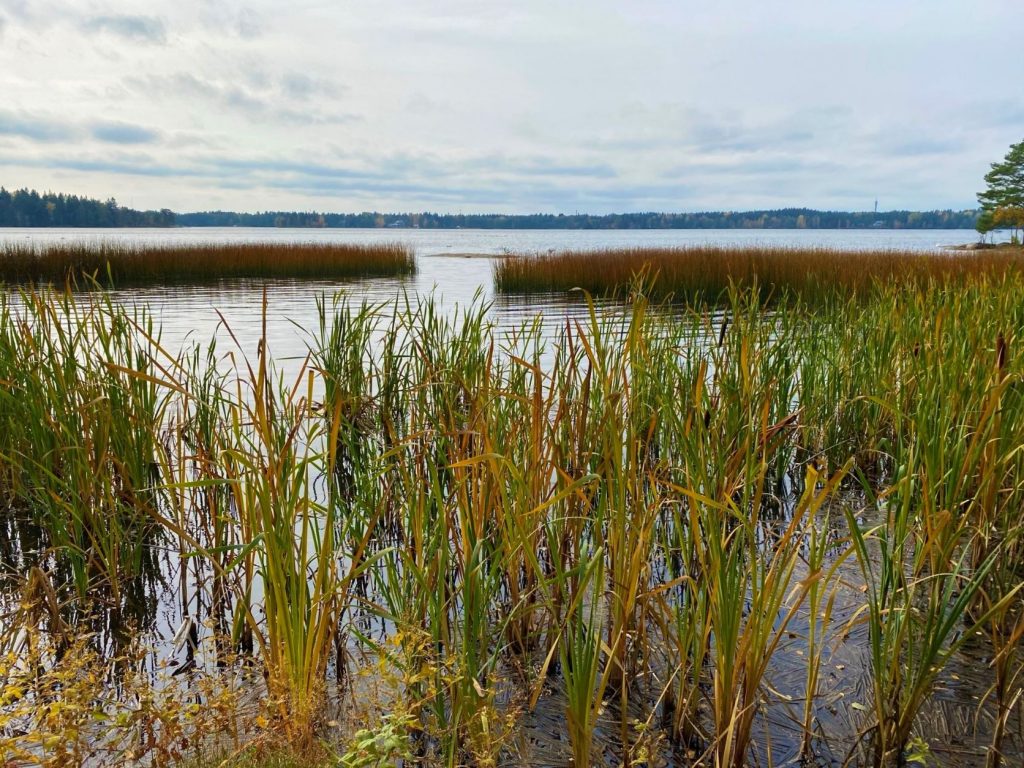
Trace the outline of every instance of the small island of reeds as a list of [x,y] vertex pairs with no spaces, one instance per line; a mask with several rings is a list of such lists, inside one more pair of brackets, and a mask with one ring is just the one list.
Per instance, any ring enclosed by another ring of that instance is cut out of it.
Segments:
[[641,277],[648,295],[663,298],[720,298],[732,285],[748,287],[756,284],[762,294],[792,293],[808,297],[827,294],[833,288],[860,294],[878,284],[958,279],[984,274],[996,276],[1024,268],[1024,255],[1019,248],[980,253],[915,251],[893,249],[854,251],[822,247],[811,248],[702,245],[664,248],[625,248],[531,254],[513,254],[494,263],[495,290],[505,293],[554,293],[582,289],[594,295],[621,295]]
[[77,242],[47,244],[39,247],[16,243],[0,244],[0,281],[11,283],[77,283],[91,280],[120,287],[156,283],[198,283],[229,279],[287,278],[316,279],[400,276],[414,273],[416,268],[413,248],[397,243],[370,244],[295,242],[167,243],[156,245],[100,241],[95,243]]

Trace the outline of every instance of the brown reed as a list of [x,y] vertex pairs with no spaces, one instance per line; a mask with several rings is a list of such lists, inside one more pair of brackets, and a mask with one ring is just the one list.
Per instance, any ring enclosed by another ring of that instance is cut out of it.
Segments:
[[579,287],[595,295],[623,295],[642,275],[649,295],[662,298],[717,297],[734,284],[740,287],[759,286],[761,294],[797,293],[805,297],[828,293],[826,289],[839,288],[854,292],[863,291],[878,283],[919,283],[935,280],[967,279],[980,275],[997,276],[1022,270],[1024,259],[1020,251],[977,252],[941,251],[932,252],[901,250],[847,251],[828,247],[724,246],[703,245],[667,248],[630,248],[556,252],[547,254],[514,254],[496,262],[494,269],[495,286],[499,292],[520,293],[566,292]]
[[9,283],[71,283],[88,284],[91,278],[103,284],[111,283],[117,287],[150,283],[191,283],[227,279],[290,278],[338,278],[409,275],[415,272],[415,258],[411,247],[398,243],[364,244],[338,243],[285,243],[263,242],[237,243],[166,243],[151,245],[100,241],[95,243],[55,243],[37,247],[19,243],[0,244],[0,280]]

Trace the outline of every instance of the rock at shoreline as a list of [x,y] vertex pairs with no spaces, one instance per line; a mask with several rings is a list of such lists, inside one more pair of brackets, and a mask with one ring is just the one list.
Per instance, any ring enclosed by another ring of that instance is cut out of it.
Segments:
[[970,251],[983,250],[1004,249],[1006,250],[1019,248],[1019,246],[1015,246],[1009,243],[1001,243],[997,244],[993,243],[977,242],[973,243],[942,246],[946,250]]

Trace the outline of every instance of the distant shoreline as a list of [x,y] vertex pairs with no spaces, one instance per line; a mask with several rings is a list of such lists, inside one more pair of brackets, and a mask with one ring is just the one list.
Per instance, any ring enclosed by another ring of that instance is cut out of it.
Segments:
[[913,211],[905,210],[875,211],[832,211],[798,207],[737,211],[669,212],[646,211],[602,214],[575,213],[481,214],[365,211],[357,213],[332,213],[313,211],[266,211],[251,213],[218,210],[179,213],[167,208],[143,211],[119,205],[114,199],[103,201],[77,196],[24,189],[9,191],[0,186],[0,227],[21,228],[63,227],[86,228],[252,227],[330,229],[455,229],[580,230],[760,230],[773,229],[844,230],[962,230],[975,228],[978,213],[977,209]]
[[974,226],[872,226],[850,225],[791,226],[783,225],[743,226],[722,224],[715,226],[628,226],[624,227],[607,225],[572,226],[566,225],[538,225],[478,223],[466,225],[405,226],[350,224],[336,225],[240,223],[186,223],[160,224],[143,223],[137,224],[101,224],[97,223],[81,224],[57,223],[33,224],[14,224],[0,222],[0,229],[16,229],[28,231],[42,229],[206,229],[222,228],[336,230],[358,229],[365,230],[373,229],[402,231],[415,230],[446,230],[537,231],[612,231],[631,232],[654,231],[841,231],[973,231]]
[[1012,244],[1008,242],[1000,243],[990,243],[977,242],[965,244],[953,244],[940,246],[945,250],[968,251],[977,251],[1024,252],[1024,246]]
[[957,211],[953,210],[865,212],[824,211],[801,208],[793,209],[680,213],[649,212],[595,215],[585,214],[488,214],[382,213],[334,214],[311,212],[282,212],[242,213],[218,211],[175,214],[175,225],[193,227],[241,227],[343,229],[354,228],[387,229],[595,230],[624,231],[660,230],[845,230],[974,230],[977,214],[975,210]]

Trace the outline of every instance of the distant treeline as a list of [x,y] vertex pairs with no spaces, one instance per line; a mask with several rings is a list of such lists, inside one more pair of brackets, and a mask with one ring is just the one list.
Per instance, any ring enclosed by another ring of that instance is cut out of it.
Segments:
[[349,214],[285,212],[239,213],[218,211],[177,214],[177,223],[182,226],[317,227],[332,228],[359,227],[417,227],[427,229],[475,228],[482,229],[617,229],[628,230],[651,229],[856,229],[879,228],[902,229],[974,229],[976,211],[943,211],[837,212],[806,209],[780,209],[742,212],[665,213],[633,213],[598,215],[530,214],[526,215],[417,213],[413,214],[392,214],[370,213]]
[[140,211],[119,206],[113,198],[105,202],[89,198],[47,192],[43,194],[25,189],[12,192],[0,187],[0,227],[166,227],[175,225],[175,214],[167,209],[156,211]]
[[161,227],[180,226],[209,227],[390,228],[413,227],[428,229],[614,229],[629,230],[654,229],[974,229],[978,211],[970,210],[859,212],[821,211],[799,208],[737,212],[584,214],[526,214],[522,215],[413,213],[393,214],[370,212],[348,214],[309,212],[272,212],[244,213],[220,211],[176,213],[168,209],[141,211],[119,206],[114,199],[103,201],[71,195],[38,192],[25,189],[10,192],[0,187],[0,227]]

